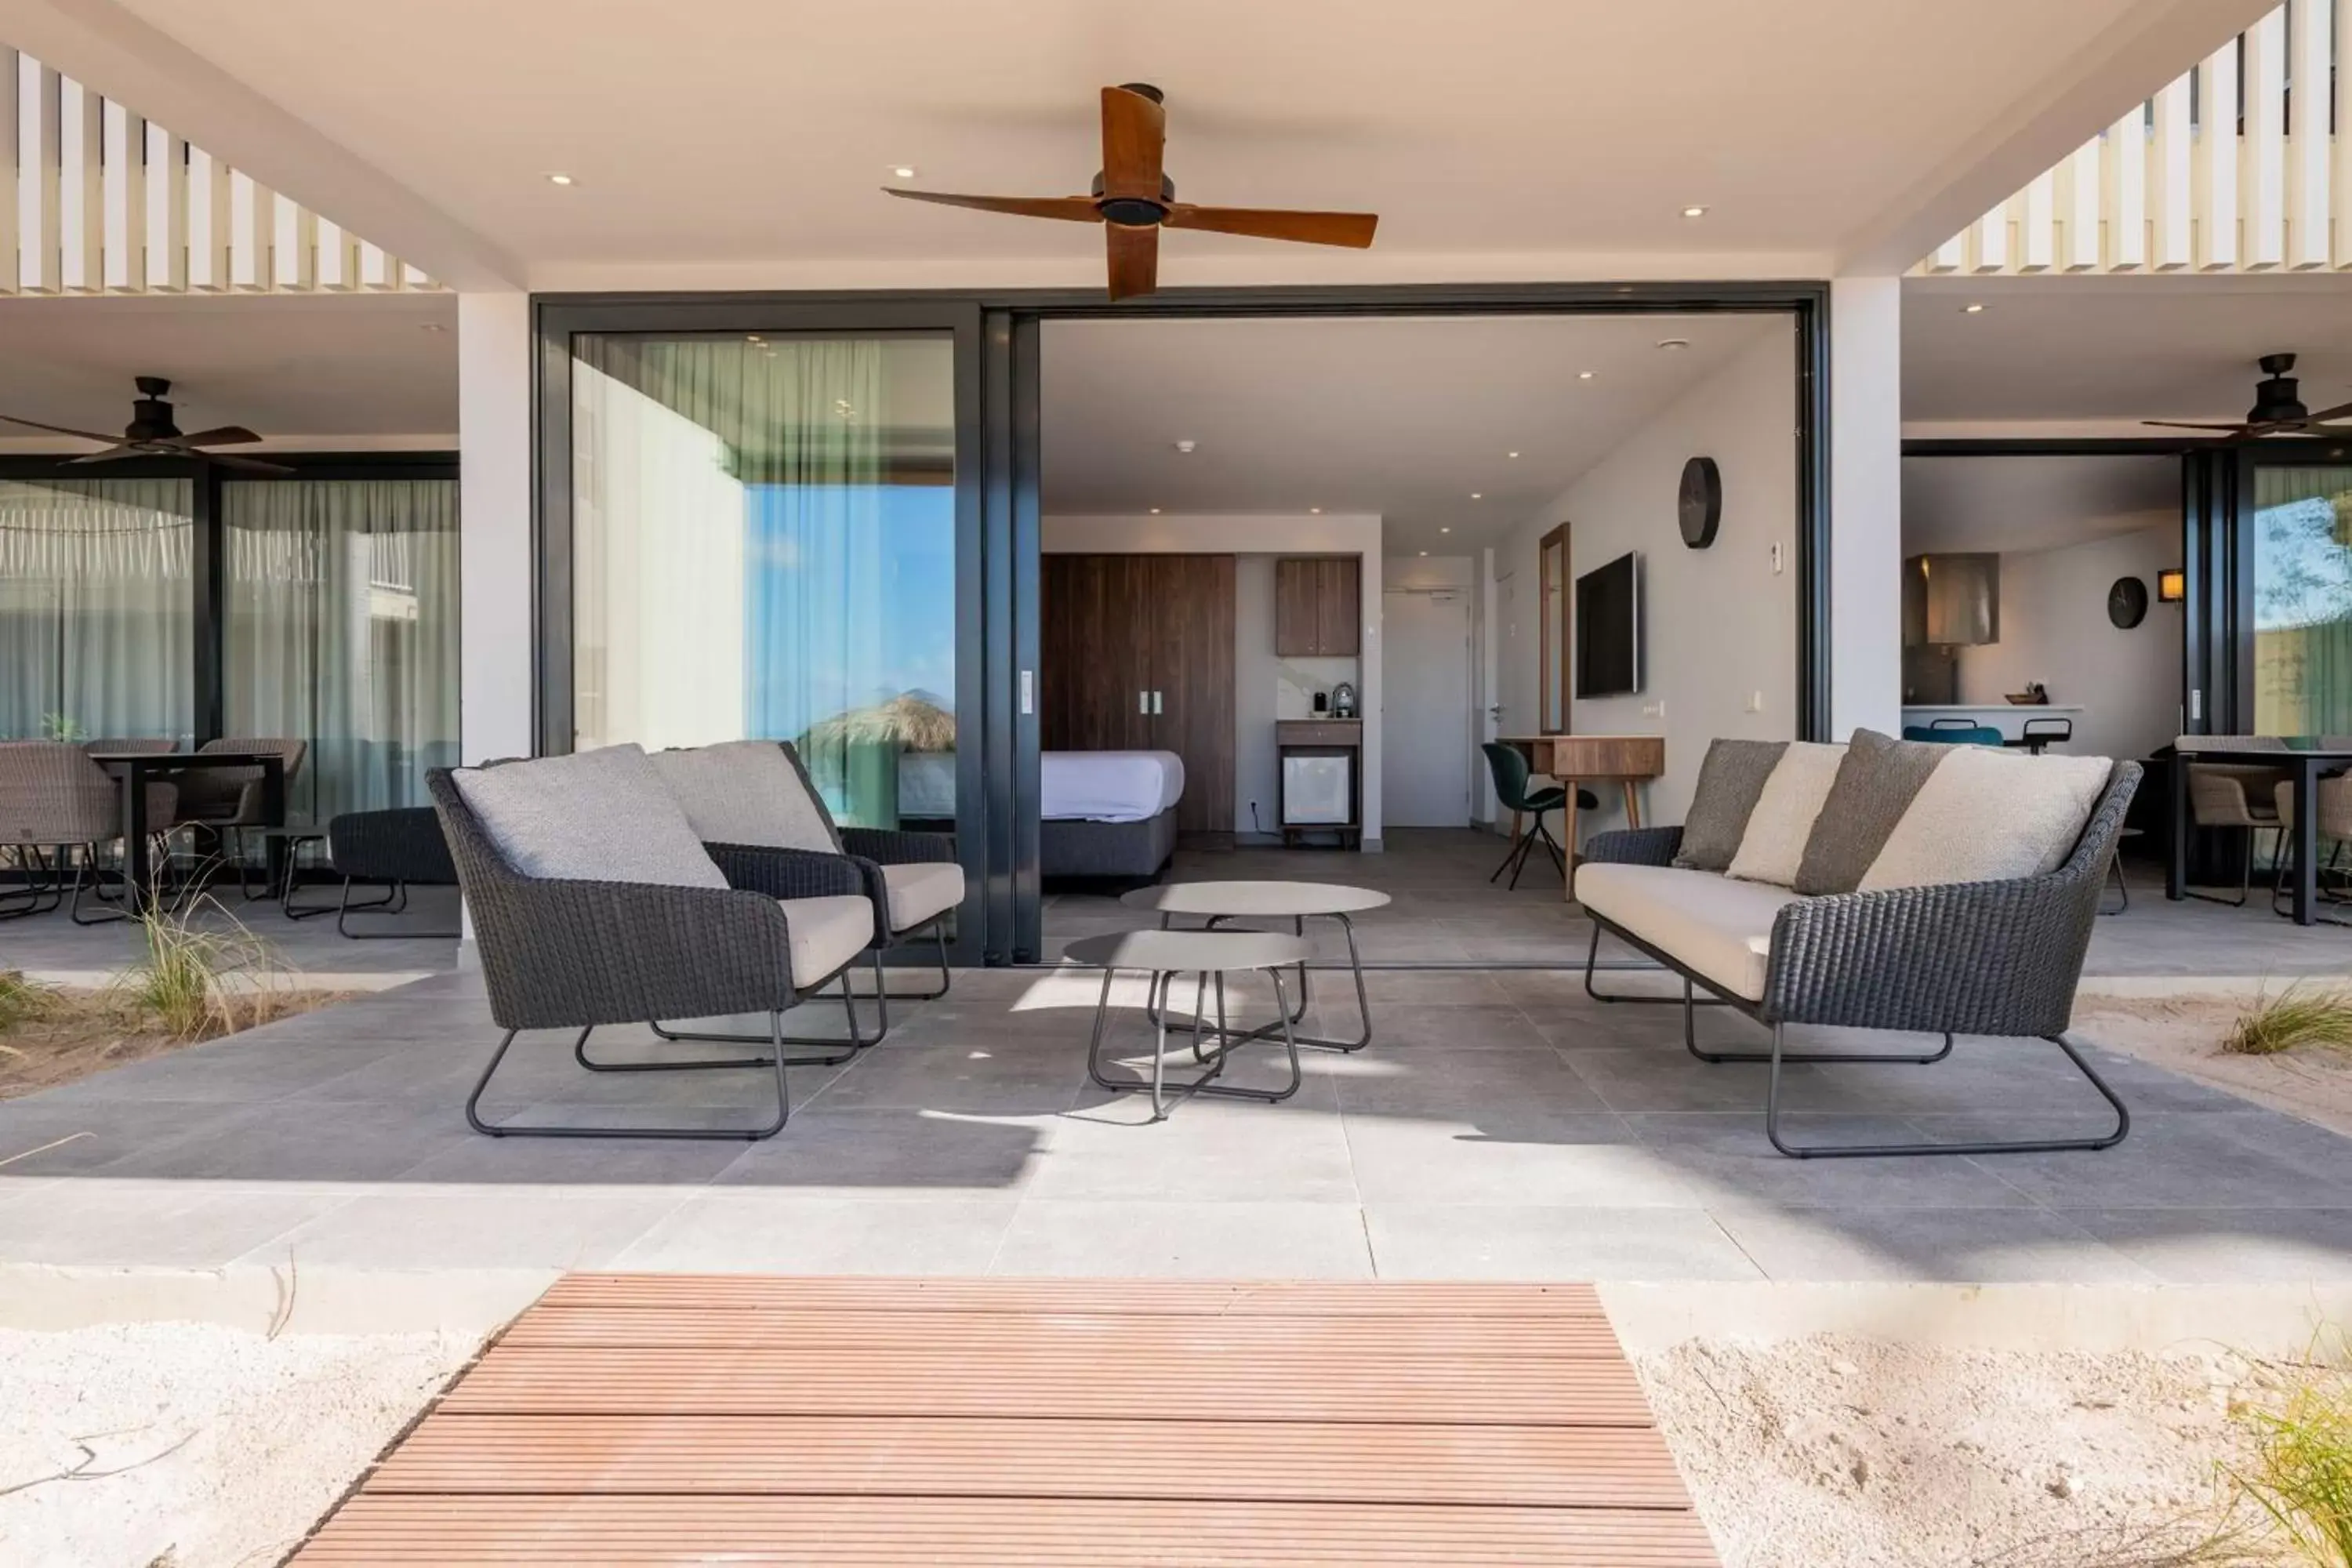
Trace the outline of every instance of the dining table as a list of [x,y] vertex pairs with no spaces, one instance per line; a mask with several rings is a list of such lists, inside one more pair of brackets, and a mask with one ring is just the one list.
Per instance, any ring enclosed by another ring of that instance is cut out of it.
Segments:
[[2177,739],[2170,763],[2169,838],[2166,891],[2168,900],[2179,900],[2187,897],[2187,863],[2191,818],[2188,773],[2192,763],[2224,763],[2276,769],[2287,774],[2292,793],[2293,874],[2290,879],[2292,918],[2298,925],[2313,925],[2317,920],[2317,828],[2315,798],[2319,779],[2352,771],[2352,749],[2297,746],[2292,742],[2257,745],[2243,736],[2181,736]]
[[[89,757],[113,777],[121,787],[126,907],[134,916],[145,913],[153,901],[148,836],[154,830],[147,819],[147,785],[193,772],[217,770],[259,770],[262,783],[261,826],[283,826],[286,809],[284,757],[275,752],[201,751],[197,752],[92,752]],[[268,841],[269,886],[278,886],[282,879],[286,840],[274,835]]]

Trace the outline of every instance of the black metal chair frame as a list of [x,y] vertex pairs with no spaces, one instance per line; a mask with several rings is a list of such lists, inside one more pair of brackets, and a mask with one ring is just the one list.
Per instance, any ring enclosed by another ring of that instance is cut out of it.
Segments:
[[[840,856],[719,845],[705,846],[730,885],[725,889],[527,878],[506,862],[457,792],[450,769],[434,769],[426,777],[467,900],[473,909],[493,1018],[505,1032],[465,1103],[468,1125],[488,1136],[758,1142],[785,1127],[791,1111],[788,1067],[839,1064],[864,1047],[853,1008],[846,1052],[812,1058],[787,1055],[782,1016],[855,966],[860,953],[803,984],[792,973],[789,917],[780,900],[865,893],[860,876]],[[478,1105],[519,1032],[543,1028],[574,1029],[573,1059],[591,1072],[633,1073],[755,1068],[772,1072],[776,1097],[773,1116],[755,1127],[582,1126],[486,1121]],[[587,1043],[595,1027],[676,1017],[728,1016],[764,1013],[769,1024],[762,1055],[673,1061],[600,1062],[587,1055]]]
[[[1594,928],[1584,978],[1590,994],[1600,938],[1604,931],[1682,978],[1685,1047],[1702,1062],[1767,1064],[1766,1132],[1775,1149],[1795,1159],[2098,1151],[2121,1142],[2131,1128],[2128,1109],[2065,1036],[2084,954],[2140,767],[2124,761],[2114,764],[2107,785],[2066,863],[2046,876],[1989,883],[1937,885],[1801,899],[1781,908],[1773,923],[1763,999],[1744,998],[1587,907]],[[2041,1037],[2055,1045],[2116,1112],[2113,1131],[2088,1138],[1832,1145],[1791,1143],[1780,1129],[1780,1069],[1785,1063],[1929,1065],[1949,1057],[1958,1034]],[[1790,1050],[1786,1032],[1794,1024],[1941,1034],[1944,1044],[1933,1052],[1852,1053]],[[1709,1051],[1695,1037],[1697,988],[1771,1032],[1767,1051]],[[1599,834],[1586,849],[1588,862],[1671,865],[1682,829],[1670,827]]]

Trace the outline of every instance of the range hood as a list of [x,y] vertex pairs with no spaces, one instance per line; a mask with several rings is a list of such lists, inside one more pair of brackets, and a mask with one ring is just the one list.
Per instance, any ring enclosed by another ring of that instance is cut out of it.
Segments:
[[1982,646],[2000,642],[2000,555],[1992,552],[1917,554],[1904,561],[1904,643],[1906,647]]

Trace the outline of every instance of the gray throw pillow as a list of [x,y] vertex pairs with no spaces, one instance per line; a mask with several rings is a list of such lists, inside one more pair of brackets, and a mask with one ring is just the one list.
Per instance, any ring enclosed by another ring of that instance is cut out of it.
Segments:
[[702,842],[840,853],[842,846],[830,817],[814,794],[793,755],[775,741],[747,740],[690,749],[666,751],[653,754],[651,763]]
[[523,876],[544,879],[589,880],[724,889],[729,885],[644,752],[633,743],[589,752],[455,772],[456,787],[509,866]]
[[1792,888],[1802,895],[1846,893],[1856,889],[1927,778],[1954,750],[1951,745],[1898,740],[1866,729],[1856,729],[1809,839]]
[[1757,801],[1787,747],[1787,742],[1718,738],[1712,742],[1702,763],[1685,816],[1682,842],[1674,862],[1675,866],[1720,872],[1727,868],[1738,851]]

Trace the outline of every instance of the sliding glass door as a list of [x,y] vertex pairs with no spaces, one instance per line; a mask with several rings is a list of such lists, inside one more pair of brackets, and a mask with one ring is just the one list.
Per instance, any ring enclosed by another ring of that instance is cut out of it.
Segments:
[[167,739],[185,745],[195,728],[190,652],[193,643],[194,487],[187,479],[0,479],[0,739]]
[[2252,465],[2250,514],[2252,528],[2252,732],[2275,736],[2352,736],[2352,466],[2262,462]]
[[[978,889],[977,728],[967,709],[979,672],[964,651],[972,616],[960,571],[972,525],[959,449],[959,340],[954,331],[773,330],[576,331],[562,334],[566,409],[562,469],[568,496],[562,616],[542,616],[543,627],[569,623],[561,648],[541,645],[569,674],[568,691],[547,688],[548,750],[635,743],[653,750],[753,738],[791,742],[841,825],[956,834]],[[958,938],[972,963],[978,924],[968,907]]]

